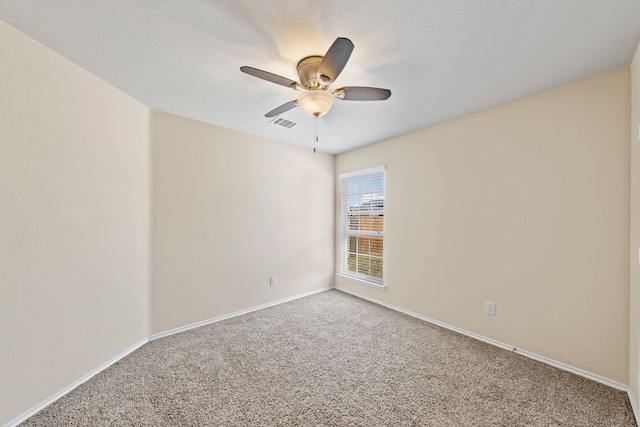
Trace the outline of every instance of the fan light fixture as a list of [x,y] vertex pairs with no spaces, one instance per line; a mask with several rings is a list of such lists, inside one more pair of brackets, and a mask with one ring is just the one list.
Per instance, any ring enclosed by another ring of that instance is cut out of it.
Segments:
[[392,95],[390,90],[381,88],[357,86],[345,86],[329,92],[328,88],[337,79],[349,59],[354,48],[353,44],[349,39],[338,36],[324,56],[315,55],[306,57],[298,62],[297,69],[300,82],[266,71],[247,66],[240,67],[240,71],[249,75],[292,89],[303,92],[298,99],[292,100],[268,112],[265,117],[269,118],[278,117],[282,114],[298,106],[307,114],[314,118],[314,153],[318,138],[318,117],[325,116],[331,109],[335,98],[345,101],[367,101],[386,100]]
[[313,117],[321,117],[328,113],[332,106],[334,97],[331,93],[321,89],[313,90],[305,92],[298,98],[297,103],[307,114]]

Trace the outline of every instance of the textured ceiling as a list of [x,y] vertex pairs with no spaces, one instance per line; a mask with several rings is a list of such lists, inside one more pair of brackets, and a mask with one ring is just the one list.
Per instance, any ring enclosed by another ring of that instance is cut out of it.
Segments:
[[391,1],[283,0],[264,2],[253,1],[173,0],[0,0],[0,19],[47,46],[150,107],[312,149],[313,141],[313,120],[297,108],[282,116],[299,124],[291,130],[270,125],[264,113],[300,95],[295,91],[240,73],[239,67],[246,64],[298,81],[295,66],[302,57],[315,54],[323,55],[337,36],[351,38],[356,48],[333,88],[341,86],[369,86],[389,88],[393,94],[389,100],[372,102],[335,101],[336,113],[330,123],[321,119],[319,151],[338,153],[629,65],[640,38],[640,0],[423,0]]

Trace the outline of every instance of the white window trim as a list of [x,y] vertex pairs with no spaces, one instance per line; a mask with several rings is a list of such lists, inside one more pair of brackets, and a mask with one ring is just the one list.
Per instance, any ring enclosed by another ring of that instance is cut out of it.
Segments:
[[377,166],[365,169],[349,172],[339,174],[339,180],[342,180],[343,178],[347,178],[355,176],[363,175],[376,172],[382,171],[386,171],[386,165],[379,165],[381,166]]
[[[362,275],[351,274],[345,271],[345,265],[344,244],[341,244],[340,271],[336,272],[336,276],[345,279],[372,287],[382,290],[386,289],[386,287],[383,280],[378,280],[374,278]],[[343,179],[382,171],[385,172],[384,177],[384,186],[386,187],[386,164],[344,173],[338,174],[339,182]],[[344,226],[343,219],[344,205],[344,194],[341,194],[341,205],[340,209],[341,225],[341,239],[344,240]],[[379,232],[378,235],[384,236],[384,232]],[[358,230],[353,232],[353,234],[359,234]],[[383,261],[384,259],[384,249],[383,251]],[[385,198],[386,196],[386,189],[385,190]]]
[[[386,289],[386,285],[381,282],[377,282],[372,279],[368,280],[362,276],[357,276],[342,272],[339,272],[335,275],[341,278],[356,282],[372,287],[382,290]],[[342,262],[344,263],[344,259]]]

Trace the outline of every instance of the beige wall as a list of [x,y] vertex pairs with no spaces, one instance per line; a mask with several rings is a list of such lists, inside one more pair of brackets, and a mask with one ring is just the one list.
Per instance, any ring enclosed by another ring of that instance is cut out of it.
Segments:
[[640,371],[640,267],[639,259],[640,252],[640,156],[639,137],[640,115],[640,45],[630,66],[631,74],[631,124],[630,128],[631,162],[631,206],[630,261],[630,333],[629,344],[630,348],[629,385],[633,393],[637,407],[640,407],[640,381],[639,377]]
[[148,108],[122,93],[0,21],[0,425],[19,416],[147,337],[148,333],[148,161]]
[[[153,200],[153,258],[152,333],[158,333],[333,285],[334,207],[334,157],[248,135],[243,133],[153,110],[152,117]],[[270,275],[275,275],[279,283],[275,286],[269,286]]]
[[[629,72],[626,68],[337,156],[336,174],[383,164],[387,165],[386,182],[385,282],[387,289],[382,291],[336,277],[336,285],[463,329],[626,384],[628,380],[629,299]],[[496,302],[496,317],[483,314],[485,300]],[[339,238],[336,234],[336,266],[340,262]]]

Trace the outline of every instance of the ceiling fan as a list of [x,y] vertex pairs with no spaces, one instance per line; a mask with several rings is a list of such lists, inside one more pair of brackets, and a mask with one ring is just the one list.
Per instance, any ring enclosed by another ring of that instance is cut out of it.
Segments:
[[334,41],[324,56],[308,56],[298,62],[297,69],[300,83],[275,74],[248,66],[243,66],[239,69],[245,73],[265,80],[303,92],[299,97],[280,106],[265,114],[266,117],[275,117],[298,106],[302,108],[309,115],[317,118],[327,114],[332,107],[334,99],[353,101],[364,101],[387,100],[391,95],[391,91],[387,89],[357,86],[351,86],[341,87],[332,91],[328,90],[329,86],[335,81],[347,63],[354,48],[354,44],[349,39],[340,37]]

